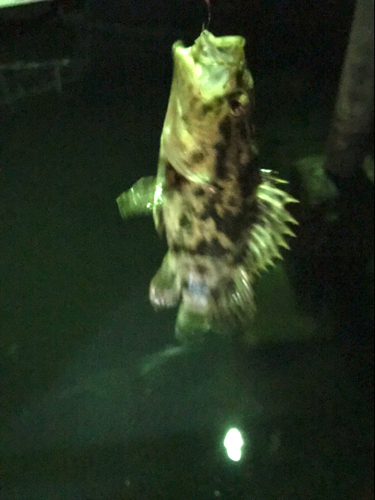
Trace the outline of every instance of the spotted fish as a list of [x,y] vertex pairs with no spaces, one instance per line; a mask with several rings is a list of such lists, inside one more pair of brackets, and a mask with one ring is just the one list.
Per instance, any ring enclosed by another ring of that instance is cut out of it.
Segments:
[[229,333],[247,328],[255,311],[253,284],[256,275],[281,256],[280,247],[288,247],[286,236],[294,234],[289,225],[297,222],[286,209],[286,205],[296,200],[277,186],[284,182],[259,166],[253,123],[253,80],[245,61],[245,39],[239,36],[216,37],[205,29],[191,47],[186,47],[179,41],[173,45],[174,72],[169,102],[161,137],[159,161],[156,177],[142,178],[129,190],[118,197],[117,202],[121,216],[125,218],[134,214],[153,213],[156,229],[167,237],[168,251],[150,286],[150,301],[156,309],[179,306],[176,324],[176,335],[181,340],[192,340],[207,332]]

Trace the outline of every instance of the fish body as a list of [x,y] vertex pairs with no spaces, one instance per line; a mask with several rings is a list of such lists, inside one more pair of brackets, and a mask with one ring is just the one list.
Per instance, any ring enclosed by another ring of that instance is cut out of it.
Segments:
[[295,200],[276,185],[282,181],[273,177],[272,173],[260,170],[253,126],[253,80],[246,64],[244,48],[246,40],[240,36],[216,37],[205,29],[192,47],[184,47],[181,41],[173,45],[174,72],[169,102],[161,138],[159,161],[156,177],[143,178],[116,200],[122,217],[152,211],[157,231],[166,235],[168,251],[150,286],[150,299],[155,308],[180,306],[176,323],[176,334],[181,340],[193,339],[202,333],[210,331],[227,333],[246,327],[254,314],[255,308],[252,285],[256,274],[280,256],[279,247],[288,247],[284,235],[293,234],[287,224],[296,222],[284,207]]

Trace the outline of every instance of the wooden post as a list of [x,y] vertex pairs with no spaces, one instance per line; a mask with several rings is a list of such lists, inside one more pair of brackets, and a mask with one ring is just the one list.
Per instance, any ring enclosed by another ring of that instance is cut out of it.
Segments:
[[374,114],[374,0],[357,0],[356,10],[339,89],[337,102],[330,134],[327,145],[327,152],[325,166],[326,172],[337,178],[348,179],[358,174],[368,153],[368,149]]

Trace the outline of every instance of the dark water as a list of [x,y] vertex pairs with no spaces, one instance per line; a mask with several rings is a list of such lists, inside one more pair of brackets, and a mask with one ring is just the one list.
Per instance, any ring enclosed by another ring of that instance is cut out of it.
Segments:
[[[220,498],[231,500],[360,500],[371,485],[373,433],[371,306],[359,269],[332,268],[332,258],[319,265],[297,250],[284,267],[262,277],[257,289],[259,313],[253,328],[257,336],[267,340],[266,347],[246,350],[224,340],[210,339],[204,344],[188,348],[177,345],[173,339],[174,313],[155,313],[148,304],[148,284],[166,249],[149,219],[120,221],[114,198],[141,176],[155,173],[159,137],[169,91],[170,65],[166,60],[155,65],[155,55],[136,57],[133,51],[114,53],[108,44],[93,66],[82,81],[67,88],[62,96],[45,95],[20,103],[14,115],[1,115],[0,157],[1,297],[1,500],[202,500]],[[313,68],[283,68],[259,63],[255,68],[263,161],[288,177],[291,161],[323,150],[335,88],[335,78],[322,71],[321,61]],[[243,460],[237,464],[228,459],[223,442],[228,429],[240,428],[245,442]],[[274,340],[303,338],[333,334],[331,341],[274,345]]]

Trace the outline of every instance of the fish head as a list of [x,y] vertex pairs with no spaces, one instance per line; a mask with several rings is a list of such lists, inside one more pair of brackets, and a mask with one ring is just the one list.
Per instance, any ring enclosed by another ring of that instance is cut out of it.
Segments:
[[[190,181],[198,183],[212,183],[215,178],[215,166],[217,161],[218,145],[223,142],[223,124],[230,127],[237,122],[249,121],[252,109],[253,79],[246,65],[245,52],[245,38],[238,36],[216,37],[205,29],[191,47],[185,47],[181,41],[176,42],[173,47],[174,70],[171,93],[161,140],[161,152],[165,160],[169,164],[181,175]],[[247,132],[251,129],[243,122],[241,130]],[[250,142],[247,137],[245,142]]]

